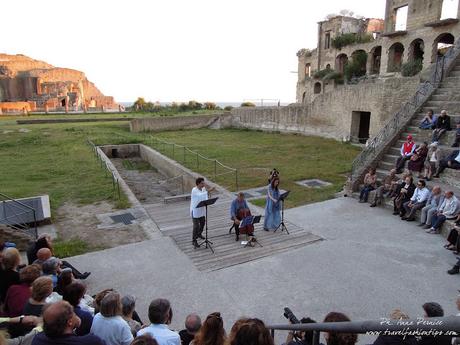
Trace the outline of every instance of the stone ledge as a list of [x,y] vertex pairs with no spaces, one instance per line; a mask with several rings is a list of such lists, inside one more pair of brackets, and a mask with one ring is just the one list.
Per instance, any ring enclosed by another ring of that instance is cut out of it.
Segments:
[[445,19],[427,23],[423,26],[428,27],[438,27],[445,26],[458,23],[459,21],[459,19],[455,18],[447,18],[449,19]]

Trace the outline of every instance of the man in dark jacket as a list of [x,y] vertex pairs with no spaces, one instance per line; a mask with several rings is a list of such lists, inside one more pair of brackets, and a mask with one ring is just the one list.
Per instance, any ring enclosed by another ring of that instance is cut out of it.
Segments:
[[445,158],[440,160],[438,169],[433,177],[438,178],[439,178],[439,174],[443,172],[445,168],[449,168],[453,169],[458,170],[460,169],[460,150],[454,150],[450,155]]
[[432,138],[432,142],[438,142],[440,138],[446,131],[450,131],[451,129],[450,118],[447,114],[447,110],[442,110],[440,115],[436,123],[435,128],[433,131]]

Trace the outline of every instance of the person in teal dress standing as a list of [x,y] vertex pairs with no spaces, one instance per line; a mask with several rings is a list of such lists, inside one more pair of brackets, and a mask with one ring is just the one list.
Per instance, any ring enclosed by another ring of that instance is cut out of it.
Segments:
[[280,212],[281,208],[281,202],[279,199],[280,193],[278,188],[280,181],[278,176],[272,178],[268,188],[265,210],[264,223],[264,231],[276,230],[281,222],[281,216]]

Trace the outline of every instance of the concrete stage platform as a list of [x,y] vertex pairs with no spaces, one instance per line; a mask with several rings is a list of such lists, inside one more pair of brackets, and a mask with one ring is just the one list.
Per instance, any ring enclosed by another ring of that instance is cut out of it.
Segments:
[[[137,311],[146,322],[148,305],[153,298],[164,297],[171,301],[174,311],[173,329],[182,329],[186,314],[197,311],[203,318],[212,311],[221,311],[227,331],[236,319],[242,316],[258,317],[269,323],[284,323],[283,308],[288,305],[300,317],[307,315],[320,322],[329,311],[342,311],[354,320],[377,319],[386,315],[394,308],[400,308],[414,318],[423,315],[422,304],[434,300],[442,305],[447,316],[456,313],[455,301],[460,284],[460,276],[449,276],[446,272],[456,261],[453,253],[442,248],[444,240],[441,236],[428,234],[411,222],[404,222],[381,209],[374,209],[353,199],[341,198],[288,210],[285,217],[305,232],[314,234],[324,240],[292,249],[274,251],[271,255],[214,270],[181,249],[181,240],[175,239],[174,224],[163,233],[158,231],[152,240],[70,258],[70,262],[83,270],[93,272],[87,280],[90,294],[112,286],[123,294],[137,296]],[[224,234],[227,228],[220,230],[229,246],[236,245],[233,237]],[[360,337],[360,344],[372,341],[372,337]],[[280,238],[286,238],[293,235],[269,233]],[[285,333],[278,333],[277,340],[281,340]],[[191,230],[190,220],[186,220]]]

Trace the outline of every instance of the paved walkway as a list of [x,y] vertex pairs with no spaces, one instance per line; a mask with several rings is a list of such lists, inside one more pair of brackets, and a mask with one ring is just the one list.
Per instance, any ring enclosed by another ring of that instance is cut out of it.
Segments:
[[[184,319],[187,313],[194,311],[204,316],[213,311],[222,311],[227,330],[239,316],[256,316],[270,323],[284,323],[283,307],[288,306],[300,317],[308,315],[317,320],[322,320],[328,311],[343,311],[355,320],[375,319],[387,315],[392,308],[400,308],[413,317],[424,315],[421,306],[426,301],[437,301],[443,306],[447,315],[456,313],[455,300],[460,283],[460,276],[449,276],[446,272],[456,261],[451,252],[442,248],[443,240],[440,236],[427,234],[412,223],[402,222],[384,210],[371,208],[352,199],[342,198],[288,210],[286,219],[325,239],[313,244],[212,272],[199,271],[187,255],[183,253],[171,237],[158,233],[153,240],[119,247],[68,259],[83,270],[91,270],[92,274],[87,280],[90,292],[94,293],[104,288],[113,287],[123,293],[137,296],[138,312],[146,321],[148,304],[152,298],[165,297],[171,300],[174,311],[173,328],[182,328]],[[361,337],[361,343],[371,340]]]

